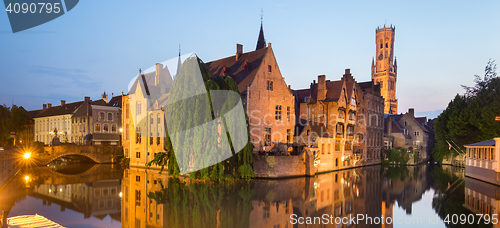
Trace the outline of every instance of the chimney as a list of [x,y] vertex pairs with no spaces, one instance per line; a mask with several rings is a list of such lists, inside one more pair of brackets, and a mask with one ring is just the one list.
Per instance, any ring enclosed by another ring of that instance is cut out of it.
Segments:
[[43,110],[47,109],[47,104],[43,104]]
[[414,115],[414,108],[409,108],[408,114],[409,113],[412,117],[416,117]]
[[236,44],[236,50],[237,48],[236,53],[236,60],[240,59],[239,58],[243,53],[243,45],[241,44]]
[[318,84],[317,95],[317,99],[318,101],[327,99],[326,98],[326,76],[324,75],[319,75],[318,78]]
[[49,103],[47,104],[48,108],[51,108],[53,106],[51,105],[53,104]]
[[84,97],[84,101],[87,102],[91,102],[90,97]]
[[61,106],[63,106],[67,103],[66,102],[65,100],[61,100]]

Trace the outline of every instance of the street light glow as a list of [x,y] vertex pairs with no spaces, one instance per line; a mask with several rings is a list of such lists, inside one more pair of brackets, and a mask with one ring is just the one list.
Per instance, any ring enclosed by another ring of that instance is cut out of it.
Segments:
[[29,159],[31,157],[31,153],[30,152],[26,152],[23,156],[25,159]]
[[29,181],[30,177],[29,176],[25,176],[25,180],[28,181]]

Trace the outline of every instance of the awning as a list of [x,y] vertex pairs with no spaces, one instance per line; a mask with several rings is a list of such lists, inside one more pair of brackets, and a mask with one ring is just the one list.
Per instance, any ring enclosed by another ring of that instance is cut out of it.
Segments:
[[93,141],[119,141],[120,139],[120,135],[118,134],[98,134],[94,133],[93,136]]

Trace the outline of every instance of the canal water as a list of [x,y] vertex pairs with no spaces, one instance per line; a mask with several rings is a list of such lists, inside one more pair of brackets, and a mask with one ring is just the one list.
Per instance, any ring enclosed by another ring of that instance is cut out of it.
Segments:
[[[227,184],[195,182],[187,180],[169,179],[166,174],[159,174],[157,170],[148,170],[140,168],[122,168],[118,165],[81,164],[77,165],[53,165],[49,167],[36,167],[27,162],[20,162],[18,155],[4,155],[0,156],[0,211],[5,211],[7,217],[38,214],[67,227],[256,227],[284,228],[301,227],[479,227],[492,227],[492,224],[485,224],[484,219],[495,217],[499,188],[464,176],[464,169],[447,166],[435,166],[428,164],[412,167],[389,167],[373,166],[327,173],[316,176],[275,180],[258,179],[247,182]],[[482,217],[475,214],[487,214]]]

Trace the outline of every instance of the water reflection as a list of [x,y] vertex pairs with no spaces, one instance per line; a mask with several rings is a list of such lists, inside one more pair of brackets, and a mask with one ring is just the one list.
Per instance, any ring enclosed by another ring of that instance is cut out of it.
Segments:
[[[463,169],[448,166],[438,167],[427,165],[407,167],[390,167],[372,166],[329,173],[309,177],[273,180],[258,179],[248,182],[218,183],[169,178],[167,174],[158,174],[158,170],[149,170],[138,168],[122,169],[115,165],[85,165],[46,167],[24,167],[18,164],[15,156],[1,156],[0,162],[0,211],[5,210],[8,217],[37,213],[68,227],[78,224],[84,227],[235,227],[281,227],[402,227],[408,224],[383,224],[374,220],[368,225],[365,220],[354,223],[344,219],[344,224],[335,225],[307,224],[292,224],[294,218],[322,218],[326,215],[333,219],[355,217],[362,215],[366,218],[381,218],[416,217],[425,212],[425,216],[439,218],[440,222],[437,226],[462,227],[468,224],[449,225],[442,223],[448,214],[468,215],[477,213],[498,214],[498,201],[500,188],[474,179],[465,178]],[[427,226],[428,221],[425,217],[422,223],[415,226]],[[486,225],[480,222],[480,226],[491,227]],[[468,226],[478,227],[477,223]]]

